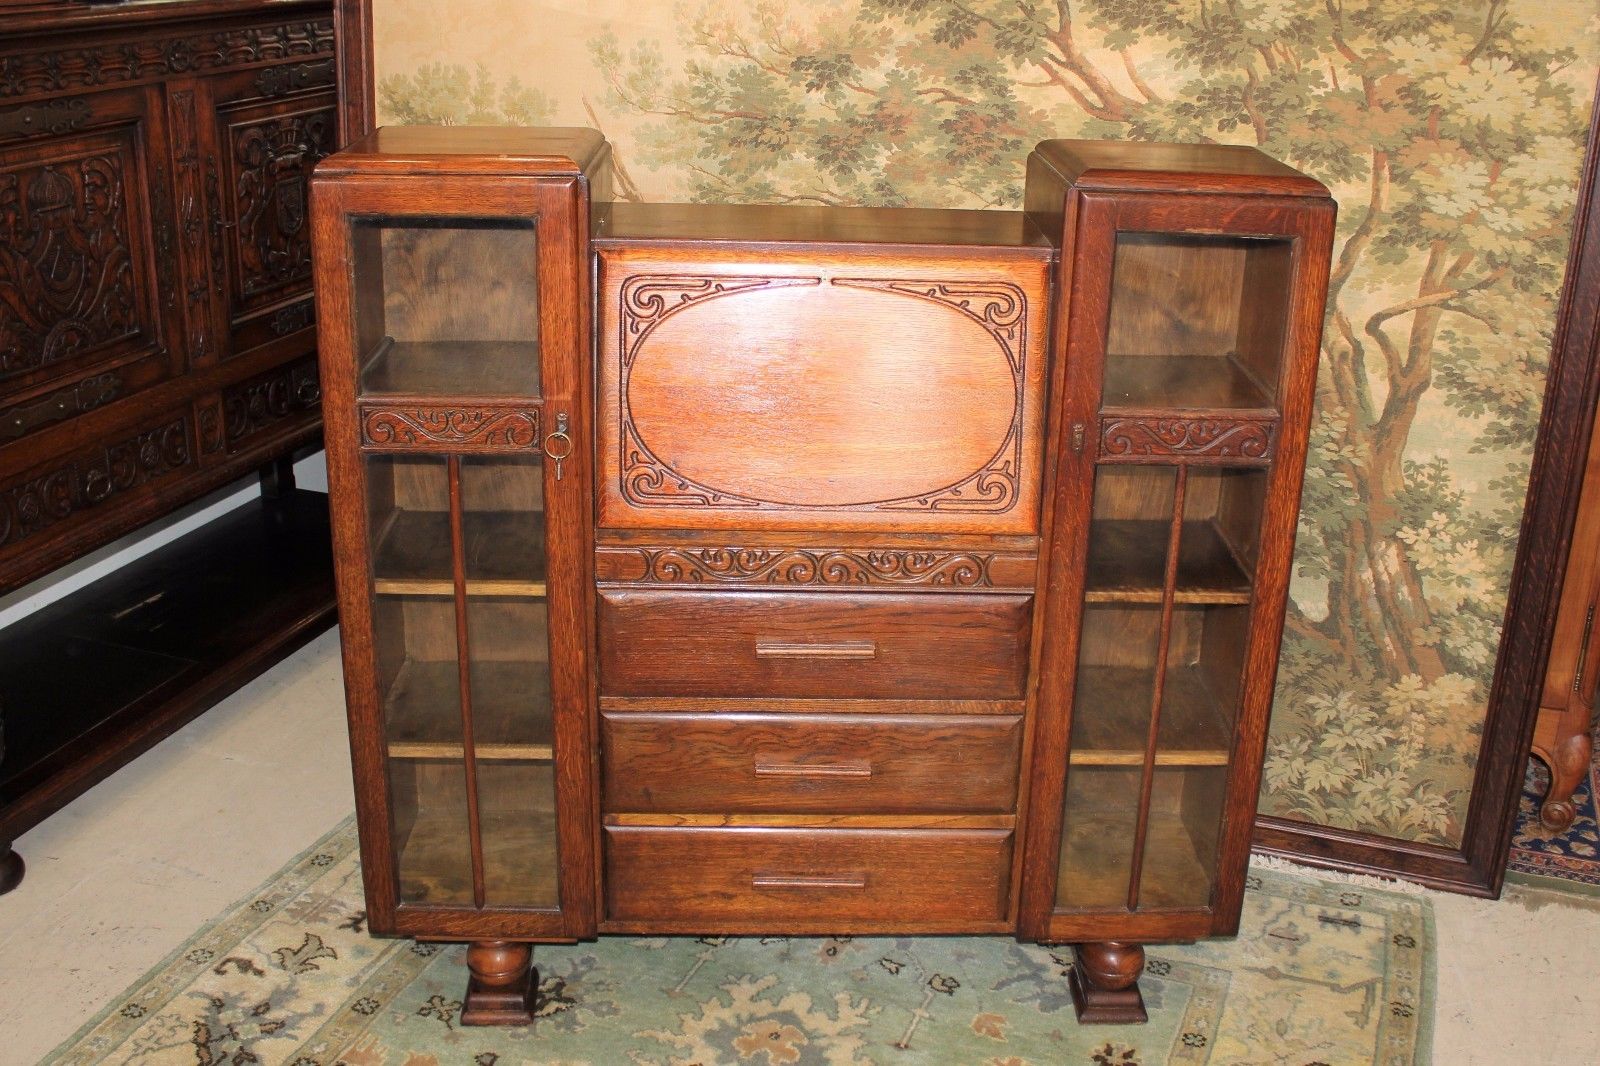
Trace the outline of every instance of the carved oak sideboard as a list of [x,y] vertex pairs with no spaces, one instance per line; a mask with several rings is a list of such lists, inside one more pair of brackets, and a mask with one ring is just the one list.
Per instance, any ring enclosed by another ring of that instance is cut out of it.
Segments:
[[[171,0],[92,6],[81,2],[8,0],[0,6],[0,593],[10,591],[256,469],[288,470],[274,464],[319,439],[320,413],[306,192],[314,163],[339,147],[349,105],[337,57],[334,0]],[[10,839],[96,779],[83,780],[39,803],[39,789],[19,783],[71,733],[48,738],[26,718],[89,716],[37,704],[32,685],[0,687],[11,742],[0,770],[0,855]],[[98,662],[97,672],[116,672],[117,663]]]
[[1025,211],[995,212],[650,205],[609,202],[607,145],[592,130],[381,130],[319,165],[314,200],[319,310],[347,695],[369,918],[374,933],[471,940],[465,1023],[527,1023],[539,992],[529,944],[612,934],[992,933],[1077,946],[1071,991],[1083,1021],[1142,1020],[1142,944],[1236,932],[1286,595],[1335,217],[1323,186],[1249,148],[1043,141],[1028,160]]

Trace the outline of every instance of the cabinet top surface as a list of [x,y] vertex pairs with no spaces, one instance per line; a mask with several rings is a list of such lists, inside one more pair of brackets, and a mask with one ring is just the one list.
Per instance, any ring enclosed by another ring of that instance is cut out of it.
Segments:
[[1007,211],[747,205],[617,203],[596,211],[593,240],[597,247],[642,243],[840,244],[1008,249],[1030,256],[1048,257],[1052,250],[1047,239],[1024,213]]
[[[15,7],[0,4],[0,22],[7,35],[40,35],[104,29],[117,30],[141,24],[193,19],[261,15],[272,17],[295,14],[310,8],[324,14],[332,10],[332,0],[125,0],[119,3],[89,4],[64,0],[40,0]],[[0,44],[21,43],[7,40]]]
[[1330,197],[1327,187],[1315,179],[1250,146],[1212,144],[1178,144],[1119,141],[1049,140],[1038,143],[1034,155],[1079,189],[1114,191],[1188,191]]
[[578,176],[586,173],[603,158],[607,146],[602,133],[582,127],[488,127],[391,126],[378,128],[318,164],[319,174],[443,174],[525,176]]

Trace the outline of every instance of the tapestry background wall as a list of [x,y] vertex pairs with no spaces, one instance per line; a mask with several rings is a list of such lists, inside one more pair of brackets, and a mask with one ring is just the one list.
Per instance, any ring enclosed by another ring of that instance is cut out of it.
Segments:
[[1024,156],[1045,136],[1253,143],[1327,182],[1341,206],[1304,510],[1261,803],[1262,813],[1419,842],[1460,845],[1505,605],[1600,56],[1600,7],[1588,0],[697,0],[686,3],[385,0],[373,6],[380,123],[548,123],[598,126],[616,146],[620,196],[643,200],[1016,208]]

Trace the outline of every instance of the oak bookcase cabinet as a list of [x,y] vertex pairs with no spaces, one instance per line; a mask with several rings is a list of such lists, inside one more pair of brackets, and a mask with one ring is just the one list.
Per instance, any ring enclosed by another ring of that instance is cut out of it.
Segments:
[[613,933],[1000,933],[1077,947],[1071,989],[1083,1021],[1141,1019],[1142,943],[1235,933],[1285,602],[1335,211],[1317,182],[1248,148],[1043,141],[1029,159],[1024,212],[739,207],[610,203],[607,145],[593,131],[388,128],[320,164],[313,189],[318,302],[349,711],[370,921],[374,932],[471,941],[465,1022],[528,1022],[537,989],[530,944]]

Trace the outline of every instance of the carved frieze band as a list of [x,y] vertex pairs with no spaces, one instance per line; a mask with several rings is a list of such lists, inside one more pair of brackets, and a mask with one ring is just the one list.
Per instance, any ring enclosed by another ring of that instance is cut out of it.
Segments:
[[362,407],[360,418],[361,443],[364,449],[375,451],[422,449],[458,452],[491,452],[524,450],[535,447],[539,440],[539,409],[533,406],[457,408],[387,405]]
[[285,421],[315,410],[320,402],[320,384],[315,359],[311,358],[284,365],[225,390],[222,395],[224,440],[229,451],[234,452],[248,439]]
[[936,549],[920,549],[740,547],[601,546],[596,553],[596,576],[599,581],[655,585],[694,585],[859,587],[870,586],[966,589],[1032,587],[1034,556],[1017,553],[964,552]]
[[105,503],[117,495],[190,465],[192,459],[188,420],[182,416],[68,461],[47,471],[0,490],[0,546],[7,547],[27,539],[80,512]]
[[[658,459],[635,427],[629,405],[628,378],[642,343],[671,315],[702,301],[761,288],[823,285],[821,277],[638,275],[624,281],[620,295],[620,456],[622,496],[632,505],[642,507],[697,507],[804,510],[813,508],[744,497],[699,484]],[[880,500],[854,506],[817,508],[822,510],[1004,513],[1015,504],[1020,488],[1027,303],[1023,289],[1011,283],[986,281],[961,282],[890,279],[829,278],[827,284],[884,291],[944,304],[971,318],[989,332],[1004,353],[1013,374],[1015,398],[1011,424],[1004,441],[988,462],[961,481],[915,497]]]
[[1180,417],[1147,415],[1110,417],[1102,420],[1100,456],[1102,460],[1135,462],[1173,459],[1189,462],[1229,461],[1270,462],[1273,456],[1276,422],[1272,420],[1217,417]]
[[325,18],[272,24],[247,26],[220,31],[130,42],[118,41],[81,48],[59,48],[0,57],[0,98],[66,91],[186,73],[195,73],[276,60],[334,52],[335,37],[332,19]]

